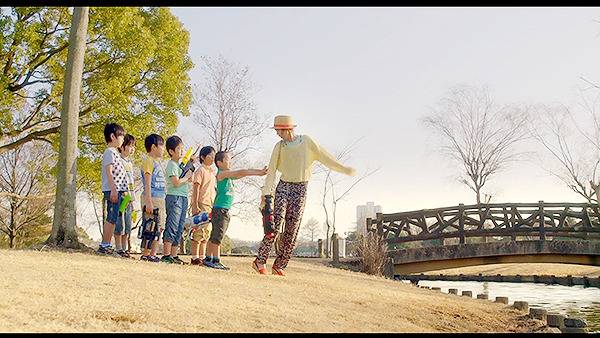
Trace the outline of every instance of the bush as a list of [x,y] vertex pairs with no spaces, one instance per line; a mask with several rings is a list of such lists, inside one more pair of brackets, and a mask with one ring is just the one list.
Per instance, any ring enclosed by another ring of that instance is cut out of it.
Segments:
[[365,236],[359,236],[356,250],[357,256],[362,258],[361,271],[371,275],[382,276],[384,273],[384,269],[387,259],[387,245],[383,238],[369,231]]

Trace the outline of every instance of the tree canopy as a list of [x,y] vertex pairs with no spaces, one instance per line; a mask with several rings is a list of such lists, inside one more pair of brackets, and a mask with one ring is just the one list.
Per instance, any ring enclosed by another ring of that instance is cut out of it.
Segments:
[[[171,134],[177,129],[178,115],[188,116],[191,99],[191,88],[188,72],[193,66],[188,54],[189,34],[178,19],[167,8],[127,7],[91,7],[90,11],[79,117],[79,176],[88,188],[98,190],[100,183],[100,155],[105,146],[103,128],[107,122],[117,122],[139,140],[150,133]],[[32,141],[50,142],[57,151],[61,106],[71,13],[71,9],[64,7],[14,7],[0,10],[0,86],[4,88],[0,92],[0,154]]]

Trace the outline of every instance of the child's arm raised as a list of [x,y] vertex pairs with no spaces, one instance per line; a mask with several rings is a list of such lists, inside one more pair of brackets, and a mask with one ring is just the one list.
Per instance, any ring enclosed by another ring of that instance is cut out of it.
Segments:
[[217,180],[221,180],[227,178],[239,179],[248,176],[262,176],[266,175],[267,171],[267,167],[266,166],[262,169],[250,169],[234,170],[230,170],[220,171],[217,175]]

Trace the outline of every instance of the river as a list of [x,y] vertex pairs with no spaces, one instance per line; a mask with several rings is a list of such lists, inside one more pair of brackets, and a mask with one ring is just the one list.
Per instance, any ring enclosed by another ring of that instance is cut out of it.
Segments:
[[550,313],[558,313],[570,317],[584,319],[587,323],[588,332],[600,332],[600,289],[593,287],[552,285],[536,283],[481,282],[471,281],[419,281],[418,285],[433,287],[440,287],[443,292],[447,293],[449,288],[458,289],[459,296],[462,290],[469,290],[473,292],[473,297],[482,293],[488,294],[489,299],[493,300],[498,296],[507,296],[510,304],[517,300],[528,302],[530,307],[538,307],[546,309]]

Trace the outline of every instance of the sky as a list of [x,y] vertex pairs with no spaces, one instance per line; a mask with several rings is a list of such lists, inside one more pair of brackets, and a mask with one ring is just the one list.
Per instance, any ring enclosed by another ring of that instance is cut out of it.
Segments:
[[[297,123],[297,134],[308,134],[333,154],[359,138],[359,143],[346,164],[356,168],[359,173],[375,168],[381,168],[357,186],[338,205],[337,220],[338,234],[353,230],[357,205],[373,201],[387,213],[474,203],[473,193],[455,180],[459,168],[439,153],[435,136],[420,122],[453,85],[489,86],[495,101],[509,103],[575,103],[582,83],[580,76],[600,81],[600,8],[420,8],[406,7],[384,8],[267,8],[171,7],[190,34],[189,55],[196,66],[190,73],[192,83],[198,83],[203,75],[199,69],[200,57],[222,55],[228,60],[248,66],[258,91],[255,97],[259,113],[274,116],[278,114],[291,115]],[[483,191],[494,194],[493,202],[581,201],[578,196],[545,172],[542,161],[522,161],[494,177]],[[309,185],[309,194],[303,219],[325,220],[319,197],[323,183],[315,179]],[[258,218],[255,224],[233,220],[227,233],[231,238],[261,240],[262,232]],[[266,162],[273,146],[279,139],[273,130],[266,130],[259,145]],[[187,119],[182,119],[178,131],[184,138],[197,132]]]

